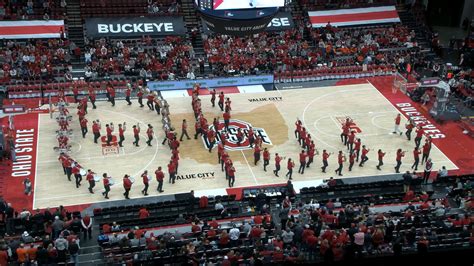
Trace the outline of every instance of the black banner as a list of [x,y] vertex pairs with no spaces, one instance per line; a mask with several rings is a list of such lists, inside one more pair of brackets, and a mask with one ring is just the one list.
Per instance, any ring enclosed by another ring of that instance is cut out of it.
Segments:
[[271,8],[247,10],[207,10],[202,8],[197,10],[200,11],[204,22],[204,30],[206,30],[222,34],[240,36],[244,36],[260,32],[265,31],[268,25],[278,12],[278,8]]
[[89,18],[85,20],[87,37],[117,37],[121,38],[132,37],[140,37],[144,35],[156,36],[179,35],[185,35],[186,31],[185,25],[182,16],[167,16],[163,17],[133,17]]
[[[282,31],[294,28],[294,22],[292,16],[290,12],[279,12],[271,21],[267,26],[265,30],[268,31]],[[202,19],[201,19],[203,27],[203,32],[206,34],[212,32],[207,25],[207,23]]]

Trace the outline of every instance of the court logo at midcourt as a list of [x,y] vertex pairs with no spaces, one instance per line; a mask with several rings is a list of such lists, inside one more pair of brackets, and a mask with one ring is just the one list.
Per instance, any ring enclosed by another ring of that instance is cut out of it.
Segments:
[[[252,149],[250,142],[248,138],[248,132],[251,127],[254,132],[255,137],[259,136],[262,140],[263,144],[272,145],[272,143],[265,129],[261,128],[253,127],[250,123],[240,120],[234,119],[230,119],[229,124],[228,130],[225,129],[224,121],[220,119],[217,130],[215,128],[213,124],[208,129],[217,132],[216,137],[216,144],[221,141],[221,133],[226,131],[226,140],[225,149],[233,151],[238,150],[245,150]],[[240,146],[238,145],[237,132],[240,127],[243,133],[243,139],[240,144]],[[209,150],[210,144],[207,137],[203,136],[202,139],[205,147]],[[218,146],[215,144],[214,148]]]

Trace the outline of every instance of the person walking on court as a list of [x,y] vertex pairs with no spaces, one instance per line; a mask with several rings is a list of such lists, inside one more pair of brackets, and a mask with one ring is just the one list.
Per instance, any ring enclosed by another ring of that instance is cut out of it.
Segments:
[[395,134],[400,133],[398,134],[402,135],[402,131],[400,129],[401,118],[401,114],[397,114],[396,118],[395,119],[394,131],[391,133]]
[[349,158],[349,166],[348,170],[351,171],[352,171],[352,168],[355,162],[356,154],[354,150],[351,153],[350,151]]
[[126,101],[128,105],[132,105],[132,102],[130,101],[131,93],[131,84],[129,83],[128,82],[127,87],[125,91],[125,101]]
[[419,147],[421,143],[422,138],[424,134],[424,129],[420,126],[418,126],[416,131],[416,135],[414,141],[417,149],[418,147],[419,149]]
[[422,150],[423,150],[421,163],[423,164],[429,157],[430,152],[431,148],[431,142],[427,140],[423,147],[422,146]]
[[263,160],[264,164],[263,165],[265,173],[267,171],[266,168],[269,164],[270,157],[270,153],[267,148],[264,148],[263,155]]
[[222,112],[224,111],[224,101],[225,97],[223,92],[221,91],[219,95],[219,98],[218,105]]
[[326,173],[326,169],[328,166],[328,159],[330,156],[330,154],[325,150],[323,150],[322,158],[323,166],[321,168],[323,173]]
[[291,158],[289,158],[287,162],[287,169],[288,171],[286,175],[284,176],[288,177],[289,180],[292,180],[292,176],[293,168],[295,167],[295,163],[293,162]]
[[280,170],[280,163],[282,159],[281,156],[280,157],[278,153],[276,153],[275,156],[275,170],[273,171],[276,177],[277,176],[278,178],[278,173]]
[[414,169],[416,172],[419,164],[420,159],[419,156],[421,153],[421,152],[416,146],[413,151],[414,161],[413,166],[412,164],[411,169]]
[[101,135],[100,132],[101,127],[100,124],[99,120],[95,120],[97,121],[93,121],[92,130],[94,137],[94,143],[96,144],[99,142],[97,142]]
[[148,172],[149,171],[145,170],[142,175],[141,175],[144,186],[144,189],[140,192],[145,196],[149,195],[148,194],[149,183]]
[[432,160],[428,158],[426,162],[423,177],[423,181],[426,185],[427,184],[430,177],[433,166]]
[[413,119],[409,119],[409,120],[405,127],[406,127],[406,131],[405,134],[409,142],[411,139],[411,133],[414,127],[414,124],[412,120]]
[[153,139],[154,132],[153,130],[153,126],[150,124],[148,124],[148,128],[146,132],[146,133],[148,137],[148,141],[146,142],[148,146],[152,146],[151,143]]
[[338,169],[334,170],[336,171],[334,172],[340,176],[342,176],[343,163],[344,163],[346,159],[342,151],[339,151],[338,156],[338,165],[339,165]]
[[138,102],[141,108],[144,107],[143,102],[143,97],[144,93],[142,88],[140,85],[137,93],[137,96]]
[[371,149],[366,148],[366,147],[364,144],[362,147],[361,157],[361,161],[359,165],[359,167],[363,167],[364,163],[369,159],[367,156],[367,155],[370,150]]
[[123,185],[125,192],[123,194],[126,199],[129,199],[129,193],[131,189],[132,185],[132,181],[130,179],[128,174],[125,174],[123,180]]
[[132,143],[137,147],[139,147],[139,142],[140,136],[139,138],[140,131],[140,127],[138,123],[137,125],[133,125],[133,132],[135,141]]
[[402,163],[402,157],[406,156],[405,155],[405,151],[402,151],[402,149],[398,149],[396,155],[396,163],[397,163],[395,167],[396,174],[397,173],[399,173],[399,170]]
[[305,151],[306,150],[302,150],[299,155],[300,166],[298,172],[298,173],[303,174],[304,174],[305,167],[307,162],[306,161],[307,155]]
[[383,164],[383,159],[386,153],[384,152],[380,149],[378,151],[378,165],[375,167],[379,170],[381,170],[381,168],[379,167],[383,166],[384,162]]
[[122,146],[124,139],[125,141],[124,133],[126,130],[126,122],[124,122],[123,125],[121,124],[118,125],[119,129],[118,127],[119,137],[119,141],[118,143],[120,147],[123,147],[123,144]]
[[235,182],[235,173],[236,171],[233,165],[233,163],[230,163],[229,167],[227,171],[228,175],[228,179],[229,187],[233,187]]
[[214,106],[215,108],[216,93],[215,89],[212,89],[212,91],[210,91],[211,97],[211,101],[210,99],[213,108]]
[[103,183],[105,191],[101,193],[103,194],[102,195],[107,199],[109,199],[108,194],[110,191],[111,190],[110,187],[111,186],[110,177],[108,177],[107,173],[104,173],[103,176]]
[[163,188],[164,174],[160,165],[157,170],[155,172],[156,179],[158,183],[157,191],[161,193],[165,191],[161,188]]
[[180,141],[182,141],[184,136],[186,136],[187,140],[190,140],[190,138],[187,131],[188,126],[187,123],[186,119],[183,119],[181,128],[182,128],[181,136],[180,137]]
[[260,159],[260,157],[261,149],[259,145],[255,145],[254,150],[254,165],[258,165],[257,164]]

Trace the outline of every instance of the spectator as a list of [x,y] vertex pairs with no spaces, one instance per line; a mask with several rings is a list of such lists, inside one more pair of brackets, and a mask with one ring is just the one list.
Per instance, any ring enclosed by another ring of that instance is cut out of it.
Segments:
[[79,261],[78,260],[79,250],[80,248],[76,240],[74,239],[73,239],[71,244],[69,245],[68,249],[71,261],[74,265],[78,265]]
[[140,208],[138,215],[139,215],[139,219],[143,219],[142,220],[147,218],[150,217],[150,214],[148,210],[144,207]]

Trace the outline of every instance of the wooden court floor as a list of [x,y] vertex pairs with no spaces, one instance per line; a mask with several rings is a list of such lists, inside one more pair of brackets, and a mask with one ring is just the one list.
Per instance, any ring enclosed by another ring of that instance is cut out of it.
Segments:
[[[232,118],[251,125],[262,130],[271,144],[265,144],[272,156],[267,172],[263,172],[263,162],[253,165],[253,150],[228,151],[236,169],[235,187],[260,185],[285,182],[286,159],[291,158],[296,161],[296,168],[293,174],[293,182],[326,179],[334,175],[337,164],[336,154],[340,149],[347,154],[347,150],[340,141],[340,120],[350,116],[362,131],[358,136],[367,147],[371,149],[368,155],[369,160],[364,167],[354,167],[351,173],[344,167],[343,178],[394,173],[395,153],[398,148],[408,151],[400,171],[410,170],[413,159],[412,151],[415,143],[407,141],[405,137],[391,134],[395,117],[398,112],[392,104],[370,84],[329,87],[242,94],[228,94],[232,101]],[[97,104],[98,108],[94,110],[90,108],[87,117],[89,121],[99,119],[103,126],[110,122],[117,124],[126,122],[128,127],[125,136],[126,140],[120,154],[103,156],[101,147],[93,142],[93,137],[90,131],[84,140],[81,135],[74,104],[70,105],[70,110],[74,115],[71,123],[73,131],[71,156],[87,169],[91,169],[98,174],[107,173],[114,178],[117,184],[113,186],[110,195],[110,201],[123,199],[122,177],[125,173],[134,176],[136,180],[130,194],[131,198],[143,197],[141,192],[143,185],[139,176],[146,169],[150,172],[154,172],[158,166],[166,167],[171,155],[169,148],[161,143],[164,137],[161,128],[161,119],[157,114],[146,107],[140,109],[136,102],[128,107],[124,101],[118,101],[115,107],[111,107],[109,103],[101,102]],[[105,201],[101,194],[103,190],[102,183],[97,183],[94,195],[88,192],[85,179],[80,188],[76,188],[73,181],[68,181],[58,160],[58,153],[51,148],[56,145],[55,131],[57,127],[56,121],[45,114],[40,116],[37,172],[33,208],[44,208],[49,206],[82,204]],[[175,184],[168,184],[166,175],[163,194],[224,188],[228,186],[225,176],[217,162],[216,148],[210,154],[205,148],[202,139],[192,139],[181,142],[178,176]],[[301,119],[315,141],[316,147],[320,152],[324,149],[335,153],[330,159],[326,175],[321,172],[321,156],[316,156],[313,165],[302,175],[297,173],[299,147],[294,136],[294,123],[297,118]],[[179,135],[182,118],[189,120],[189,133],[194,133],[191,97],[168,98],[172,122]],[[434,145],[430,155],[437,170],[443,165],[449,170],[458,168]],[[210,96],[201,96],[203,110],[207,119],[211,122],[214,117],[222,117],[219,107],[211,108]],[[132,146],[132,125],[139,122],[142,127],[141,146],[137,147]],[[152,148],[145,145],[145,124],[152,124],[156,130]],[[273,159],[276,151],[285,158],[279,178],[273,175],[274,163]],[[380,171],[375,168],[377,163],[376,152],[379,148],[386,151],[385,164]],[[150,183],[149,195],[158,195],[156,179]]]

